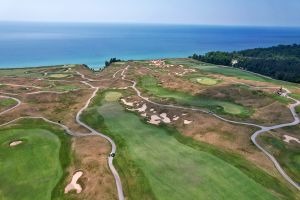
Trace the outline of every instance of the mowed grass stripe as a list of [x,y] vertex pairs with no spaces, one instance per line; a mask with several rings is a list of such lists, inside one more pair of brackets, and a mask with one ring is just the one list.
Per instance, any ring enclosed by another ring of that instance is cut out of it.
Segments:
[[[259,184],[255,182],[239,170],[220,159],[204,152],[196,150],[179,142],[164,129],[143,123],[138,116],[132,113],[125,112],[119,104],[109,102],[97,109],[104,118],[105,125],[108,129],[110,133],[125,142],[130,155],[149,181],[151,188],[157,199],[247,199],[278,199]],[[117,150],[122,152],[122,149]]]

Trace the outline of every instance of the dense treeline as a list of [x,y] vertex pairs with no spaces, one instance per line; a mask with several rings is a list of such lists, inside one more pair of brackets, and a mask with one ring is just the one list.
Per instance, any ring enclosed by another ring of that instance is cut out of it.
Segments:
[[293,44],[295,45],[281,45],[268,48],[259,48],[240,51],[228,52],[209,52],[204,55],[200,55],[194,54],[191,58],[205,62],[221,65],[231,66],[244,69],[261,74],[272,77],[273,78],[287,81],[300,83],[300,45]]
[[116,58],[111,58],[110,60],[106,61],[105,62],[105,66],[107,67],[111,64],[117,62],[121,62],[121,60]]

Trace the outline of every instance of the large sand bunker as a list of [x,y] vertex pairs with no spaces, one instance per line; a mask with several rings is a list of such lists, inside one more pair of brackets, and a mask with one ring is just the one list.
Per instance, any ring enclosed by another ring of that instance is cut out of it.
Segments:
[[18,145],[24,142],[20,140],[16,141],[14,141],[9,144],[10,147],[13,147]]
[[77,183],[78,179],[83,175],[83,172],[81,171],[79,171],[75,173],[72,178],[71,183],[69,183],[65,188],[64,194],[65,192],[65,194],[73,190],[77,190],[76,191],[77,194],[81,192],[82,190],[82,189],[81,185]]

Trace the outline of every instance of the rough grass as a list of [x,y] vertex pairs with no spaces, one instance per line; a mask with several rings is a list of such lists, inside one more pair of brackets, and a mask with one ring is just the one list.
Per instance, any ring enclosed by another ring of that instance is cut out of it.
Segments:
[[[0,131],[0,189],[0,199],[11,200],[19,199],[26,200],[42,200],[50,199],[54,192],[53,191],[59,182],[61,178],[65,176],[65,167],[69,164],[70,156],[70,143],[69,139],[62,130],[53,127],[40,120],[22,120],[15,126],[8,128],[1,128]],[[22,140],[23,143],[14,147],[9,147],[9,143],[15,140]]]
[[[135,114],[124,111],[123,107],[117,102],[106,102],[102,97],[97,96],[89,110],[82,116],[85,121],[95,128],[100,129],[106,134],[110,135],[117,142],[118,150],[116,158],[116,163],[121,174],[126,196],[130,199],[213,199],[279,199],[262,186],[263,185],[275,191],[288,199],[292,196],[284,186],[274,178],[269,176],[240,157],[232,155],[223,151],[220,151],[209,145],[202,144],[186,138],[179,134],[176,130],[166,127],[158,127],[146,124]],[[133,187],[131,182],[140,183],[137,187]],[[259,184],[253,180],[260,180]],[[136,172],[134,176],[131,172]]]
[[28,77],[37,78],[41,78],[44,76],[44,72],[51,70],[55,70],[58,67],[63,67],[61,66],[44,66],[46,67],[42,67],[26,68],[27,67],[21,68],[14,68],[0,69],[0,76],[4,76],[21,77]]
[[183,105],[207,108],[214,111],[215,112],[223,114],[229,114],[241,116],[248,116],[251,114],[251,110],[250,110],[245,107],[241,105],[236,104],[232,102],[213,99],[201,97],[202,96],[193,96],[184,92],[174,91],[158,86],[157,83],[156,79],[150,76],[144,76],[140,79],[139,83],[139,86],[143,89],[147,91],[149,93],[158,97],[167,98],[169,98],[176,101],[176,103]]
[[[274,156],[279,162],[284,169],[288,174],[291,177],[298,183],[300,183],[300,150],[298,145],[300,145],[298,143],[294,144],[290,144],[285,142],[280,138],[279,137],[274,135],[275,134],[266,134],[266,133],[260,137],[260,139],[264,146],[266,146],[268,149]],[[295,134],[299,133],[299,128],[295,127],[291,127],[286,130],[289,130],[294,131]]]
[[292,93],[294,94],[290,94],[290,96],[298,100],[300,100],[300,94]]

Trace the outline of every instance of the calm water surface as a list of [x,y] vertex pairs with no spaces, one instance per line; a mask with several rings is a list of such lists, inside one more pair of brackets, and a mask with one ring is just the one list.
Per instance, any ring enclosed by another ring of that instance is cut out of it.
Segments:
[[0,22],[0,68],[15,67],[24,67],[50,65],[60,64],[83,63],[93,67],[98,68],[103,65],[104,61],[112,57],[124,59],[148,59],[172,57],[186,57],[194,53],[204,53],[208,51],[221,50],[239,50],[249,48],[262,47],[266,47],[279,44],[287,44],[300,43],[300,28],[274,28],[240,27],[202,26],[159,25],[104,24],[83,24],[51,23],[16,23]]

